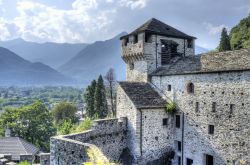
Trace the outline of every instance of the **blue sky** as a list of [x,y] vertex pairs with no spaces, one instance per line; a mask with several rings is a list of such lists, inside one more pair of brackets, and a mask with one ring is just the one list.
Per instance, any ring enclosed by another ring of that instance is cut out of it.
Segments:
[[111,38],[121,32],[125,31],[129,32],[151,18],[154,17],[186,33],[197,37],[196,44],[209,49],[215,48],[218,44],[221,29],[225,26],[229,30],[243,18],[249,15],[250,11],[250,0],[0,0],[0,40],[8,40],[18,38],[22,38],[29,41],[40,42],[60,42],[77,43],[82,42],[89,43],[98,40],[103,40]]

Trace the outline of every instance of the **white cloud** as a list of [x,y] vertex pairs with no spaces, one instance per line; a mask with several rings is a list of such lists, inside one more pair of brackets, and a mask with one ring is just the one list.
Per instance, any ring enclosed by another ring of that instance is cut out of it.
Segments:
[[[72,8],[69,10],[64,10],[49,6],[36,2],[29,0],[20,0],[17,4],[16,8],[18,13],[16,17],[11,20],[9,19],[7,20],[0,16],[0,34],[1,32],[0,40],[6,40],[21,37],[24,39],[32,41],[41,42],[51,41],[54,42],[92,42],[100,39],[100,33],[102,34],[102,38],[105,38],[105,36],[109,36],[108,32],[108,28],[112,23],[113,18],[114,18],[119,7],[123,7],[125,0],[119,0],[123,2],[108,0],[105,1],[101,0],[75,0],[72,4]],[[126,3],[126,7],[128,7],[132,9],[144,7],[146,2],[144,0],[132,1],[131,0]],[[106,5],[107,7],[102,7]]]
[[220,34],[223,28],[226,27],[224,28],[229,29],[229,27],[223,24],[219,25],[216,26],[208,22],[204,22],[203,24],[206,28],[208,31],[210,35],[215,35]]
[[130,7],[132,9],[140,9],[146,7],[147,1],[148,0],[120,0],[120,5],[123,6]]

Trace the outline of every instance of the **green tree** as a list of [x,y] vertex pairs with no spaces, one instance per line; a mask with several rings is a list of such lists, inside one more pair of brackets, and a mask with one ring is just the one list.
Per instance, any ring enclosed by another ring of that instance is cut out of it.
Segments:
[[[49,147],[49,138],[54,135],[55,135],[56,131],[55,127],[53,125],[53,120],[48,110],[45,106],[41,101],[37,101],[33,103],[33,104],[19,108],[6,109],[6,111],[0,115],[0,127],[3,128],[7,128],[11,129],[13,135],[16,136],[23,138],[28,141],[45,151],[48,151]],[[1,134],[3,135],[4,133],[2,130]]]
[[241,20],[236,26],[231,29],[230,34],[230,41],[232,49],[235,50],[245,48],[249,48],[250,46],[250,14],[249,16]]
[[77,109],[77,107],[76,106],[71,104],[67,102],[60,102],[52,111],[52,115],[54,119],[55,123],[56,124],[60,124],[64,122],[65,120],[70,121],[73,123],[79,122],[78,121],[78,119],[76,115]]
[[218,50],[220,51],[224,51],[231,50],[230,41],[229,35],[228,34],[226,28],[223,28],[221,34],[220,42]]
[[106,74],[105,78],[107,82],[107,89],[109,94],[108,96],[110,97],[108,97],[110,100],[112,115],[115,116],[116,114],[115,97],[116,99],[115,94],[115,81],[116,83],[115,73],[113,68],[110,68]]
[[86,115],[91,118],[93,118],[94,117],[96,113],[94,109],[94,97],[96,86],[96,80],[93,80],[89,86],[87,88],[84,94],[84,98],[85,104]]
[[100,75],[97,82],[94,96],[94,108],[95,112],[97,112],[98,117],[101,118],[105,118],[107,116],[108,112],[106,96],[105,87],[104,85],[102,76]]

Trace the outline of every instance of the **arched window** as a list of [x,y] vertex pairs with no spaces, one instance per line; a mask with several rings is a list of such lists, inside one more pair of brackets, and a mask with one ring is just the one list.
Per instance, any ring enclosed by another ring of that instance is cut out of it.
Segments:
[[187,87],[187,93],[190,93],[188,94],[193,93],[194,93],[194,84],[191,82],[188,83],[186,89]]

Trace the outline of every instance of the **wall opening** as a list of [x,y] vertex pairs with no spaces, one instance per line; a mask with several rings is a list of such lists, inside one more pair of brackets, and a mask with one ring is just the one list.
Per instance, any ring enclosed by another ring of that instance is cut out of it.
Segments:
[[167,87],[167,91],[171,91],[171,85],[168,85]]
[[210,134],[214,134],[214,125],[209,125],[208,128],[208,133]]
[[175,120],[176,121],[175,124],[176,128],[180,128],[181,123],[180,122],[180,115],[176,115]]
[[205,165],[214,165],[214,163],[213,156],[211,155],[206,154],[205,157]]
[[194,92],[194,84],[191,82],[189,82],[186,86],[187,93],[189,94],[193,94]]
[[168,118],[163,118],[163,126],[167,126],[168,124]]
[[217,103],[215,102],[213,102],[212,105],[212,112],[216,112]]

